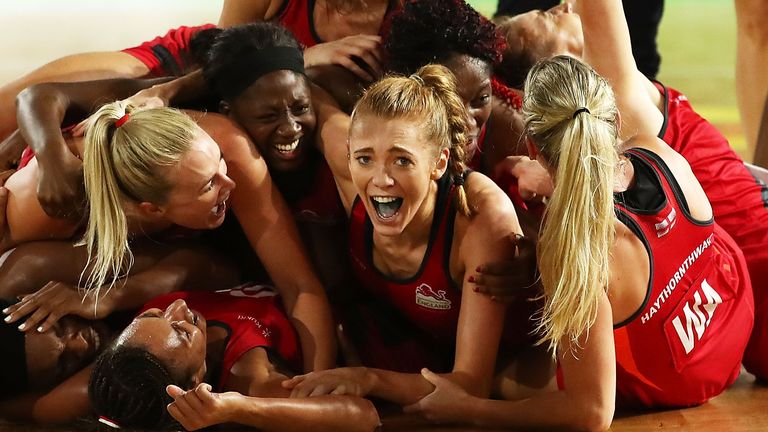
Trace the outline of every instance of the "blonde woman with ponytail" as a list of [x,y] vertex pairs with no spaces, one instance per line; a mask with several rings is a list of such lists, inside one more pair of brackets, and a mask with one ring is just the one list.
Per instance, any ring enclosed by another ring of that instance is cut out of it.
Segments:
[[[161,241],[169,228],[182,227],[194,230],[211,229],[220,226],[224,219],[227,201],[235,183],[228,177],[218,144],[186,114],[170,108],[137,109],[122,102],[115,102],[103,106],[88,120],[84,138],[67,136],[68,151],[82,160],[88,212],[82,243],[86,246],[88,263],[82,272],[81,283],[84,291],[76,296],[88,301],[81,309],[91,308],[89,316],[104,317],[114,305],[97,308],[98,301],[104,299],[108,291],[120,288],[116,282],[128,274],[133,262],[130,242],[133,238],[149,236]],[[6,213],[5,249],[34,240],[75,238],[81,223],[52,218],[46,215],[35,195],[35,185],[40,174],[35,158],[10,177],[6,185],[10,192]],[[32,311],[38,310],[22,327],[35,328],[38,323],[43,331],[53,324],[61,313],[45,313],[39,307],[55,307],[56,300],[31,297],[5,313],[11,322]]]
[[370,318],[361,325],[365,341],[358,346],[365,367],[336,369],[297,377],[285,383],[296,396],[345,393],[382,398],[403,405],[412,404],[431,392],[433,385],[418,372],[423,366],[453,364],[453,368],[439,370],[446,379],[480,398],[490,395],[500,339],[510,348],[525,339],[525,332],[516,322],[527,323],[527,314],[507,316],[510,325],[504,326],[506,306],[474,291],[471,276],[477,267],[493,259],[513,259],[515,254],[514,238],[522,232],[510,200],[493,182],[482,174],[466,171],[465,158],[466,145],[470,141],[468,115],[456,90],[454,77],[444,66],[426,65],[410,76],[390,76],[371,86],[357,104],[350,120],[340,115],[325,122],[321,135],[326,142],[338,142],[349,128],[348,146],[326,146],[324,150],[350,218],[350,248],[361,293],[377,310],[394,309],[405,321],[402,333],[389,336],[413,342],[405,348],[376,340],[387,331]]
[[753,307],[745,260],[734,241],[713,221],[711,205],[684,158],[654,136],[638,135],[621,144],[618,138],[620,120],[611,86],[588,66],[569,56],[558,56],[534,65],[526,81],[524,105],[529,152],[549,173],[555,183],[537,249],[545,303],[538,322],[539,343],[548,348],[558,366],[549,386],[531,396],[512,401],[483,400],[467,394],[444,380],[435,380],[436,390],[417,404],[418,410],[435,420],[468,422],[489,427],[531,427],[605,430],[610,426],[616,406],[668,407],[697,405],[722,392],[739,374],[741,357],[751,332]]

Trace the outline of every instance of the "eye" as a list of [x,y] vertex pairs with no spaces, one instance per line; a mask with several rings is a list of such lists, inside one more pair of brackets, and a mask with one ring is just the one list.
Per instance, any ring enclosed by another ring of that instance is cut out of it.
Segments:
[[371,157],[369,156],[359,156],[355,158],[360,165],[367,165],[371,163]]
[[174,324],[173,326],[175,330],[179,335],[183,335],[186,339],[191,341],[191,333],[178,324]]
[[293,111],[294,115],[300,115],[308,113],[310,109],[310,105],[308,104],[301,104],[299,105],[294,107]]
[[257,121],[266,123],[275,121],[277,119],[277,115],[272,113],[268,114],[261,115],[257,117],[256,118]]
[[481,107],[487,105],[491,100],[491,95],[488,93],[484,93],[473,100],[472,105],[474,107]]
[[409,159],[405,157],[399,157],[395,159],[395,165],[403,167],[408,166],[413,164],[413,162]]
[[214,189],[215,184],[215,180],[213,178],[205,187],[203,193],[211,192],[210,191]]

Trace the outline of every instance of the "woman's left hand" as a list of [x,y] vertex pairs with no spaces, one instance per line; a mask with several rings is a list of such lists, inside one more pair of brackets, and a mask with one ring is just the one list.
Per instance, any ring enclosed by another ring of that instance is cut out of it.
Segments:
[[517,235],[514,240],[517,251],[514,259],[509,261],[503,261],[483,264],[475,269],[476,273],[468,277],[468,282],[474,284],[473,290],[491,297],[495,301],[511,303],[521,299],[525,300],[535,298],[540,293],[535,289],[538,279],[536,256],[536,246],[535,241],[527,237]]
[[419,414],[433,422],[442,423],[459,422],[464,418],[467,408],[472,402],[473,396],[469,395],[461,386],[424,368],[421,372],[422,376],[428,381],[436,387],[432,392],[415,403],[404,407],[404,412]]
[[298,398],[311,397],[325,395],[348,395],[360,397],[364,397],[370,392],[371,388],[370,381],[368,377],[367,369],[363,367],[346,367],[320,371],[318,371],[303,375],[299,375],[282,382],[283,387],[292,390],[291,398]]
[[38,332],[44,332],[51,328],[60,318],[66,315],[76,315],[89,319],[101,319],[108,315],[110,311],[100,301],[97,309],[94,300],[94,296],[74,286],[60,282],[51,281],[35,293],[23,296],[20,302],[7,308],[2,312],[6,315],[5,321],[9,323],[15,322],[25,316],[30,315],[18,328],[22,331],[28,331],[36,328]]
[[188,432],[231,421],[230,417],[232,402],[243,395],[234,392],[222,393],[213,393],[210,384],[202,383],[193,389],[185,391],[174,385],[169,385],[165,391],[175,400],[166,407],[168,411]]

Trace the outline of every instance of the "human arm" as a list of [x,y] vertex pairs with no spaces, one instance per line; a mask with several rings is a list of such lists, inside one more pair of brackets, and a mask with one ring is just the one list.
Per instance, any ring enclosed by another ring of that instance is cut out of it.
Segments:
[[759,128],[753,161],[754,164],[764,168],[768,166],[768,98],[767,96],[765,103]]
[[468,423],[483,427],[507,428],[511,427],[518,428],[570,429],[592,431],[604,431],[610,426],[615,408],[615,361],[613,341],[611,310],[607,295],[603,295],[599,303],[597,319],[589,331],[579,342],[580,347],[569,351],[570,341],[564,339],[560,344],[562,348],[557,358],[564,377],[564,389],[557,391],[546,391],[518,401],[493,400],[475,397],[466,393],[460,388],[426,371],[425,375],[435,386],[435,391],[417,403],[407,408],[407,412],[419,412],[432,421],[451,423]]
[[82,161],[76,157],[68,147],[61,129],[62,123],[67,119],[79,119],[87,115],[101,103],[126,97],[157,82],[153,80],[114,79],[109,80],[74,83],[49,83],[39,84],[29,87],[20,93],[17,98],[17,117],[20,136],[35,152],[40,170],[37,188],[37,195],[43,209],[49,216],[77,220],[82,216],[84,197],[84,189],[82,181]]
[[199,124],[221,147],[222,154],[228,166],[228,174],[238,186],[232,191],[230,200],[232,209],[248,239],[281,295],[288,315],[300,338],[305,371],[325,369],[333,366],[335,355],[335,341],[330,307],[323,288],[312,268],[300,238],[290,210],[271,178],[264,160],[250,141],[246,133],[225,117],[208,113],[199,119]]
[[[621,116],[621,127],[620,136],[625,139],[640,133],[655,135],[659,133],[664,120],[663,115],[649,95],[650,82],[637,68],[632,52],[628,26],[621,1],[617,0],[577,0],[574,4],[575,12],[581,17],[584,36],[584,61],[589,64],[601,75],[607,79],[614,91]],[[658,91],[651,89],[657,96]]]
[[169,387],[168,392],[175,400],[167,409],[188,431],[216,424],[228,422],[249,425],[263,430],[296,431],[314,430],[325,431],[345,430],[354,431],[372,431],[379,423],[378,415],[370,402],[361,398],[346,396],[327,396],[315,398],[287,399],[290,392],[279,385],[287,376],[275,368],[264,348],[257,347],[244,354],[232,367],[227,384],[226,393],[212,393],[207,383],[185,393],[177,387]]
[[341,110],[338,105],[329,94],[318,86],[312,85],[313,104],[317,115],[318,129],[316,139],[316,145],[325,158],[333,174],[342,203],[348,215],[349,214],[357,194],[351,176],[349,165],[348,137],[351,120],[350,116]]
[[[73,314],[89,319],[101,319],[118,310],[126,310],[138,308],[152,298],[172,291],[201,289],[210,290],[228,288],[239,283],[239,275],[234,266],[212,252],[196,244],[176,245],[166,245],[154,244],[148,241],[135,249],[136,261],[130,274],[118,280],[114,287],[102,286],[97,301],[95,292],[88,293],[76,287],[84,264],[84,258],[76,259],[72,267],[58,267],[65,261],[71,261],[71,256],[83,253],[84,246],[76,249],[70,246],[68,254],[47,261],[54,266],[53,281],[31,294],[25,295],[20,302],[8,308],[7,316],[12,323],[31,313],[23,323],[25,331],[36,329],[44,332],[64,315]],[[58,281],[54,276],[63,276],[64,281]]]
[[276,14],[283,4],[285,0],[224,0],[220,17],[218,23],[218,27],[225,28],[248,23],[264,21],[274,18]]
[[42,393],[29,393],[16,397],[0,401],[0,417],[16,421],[26,421],[41,424],[58,424],[69,423],[90,413],[91,407],[87,389],[92,367],[88,366],[49,391]]

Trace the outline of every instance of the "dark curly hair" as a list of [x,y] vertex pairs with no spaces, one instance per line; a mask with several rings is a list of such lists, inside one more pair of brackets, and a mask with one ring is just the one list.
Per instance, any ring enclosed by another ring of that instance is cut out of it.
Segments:
[[189,380],[172,374],[170,370],[155,356],[143,348],[119,345],[112,347],[100,355],[96,362],[89,381],[88,391],[94,412],[97,417],[103,417],[118,424],[121,428],[138,429],[178,429],[179,426],[167,411],[166,406],[174,400],[166,394],[166,387],[172,384],[185,388]]
[[238,64],[237,60],[251,52],[266,48],[283,47],[302,49],[300,44],[289,30],[279,25],[268,22],[259,22],[236,26],[221,30],[210,45],[203,66],[203,74],[206,81],[210,83],[217,81],[220,77],[229,76],[230,70]]
[[442,63],[453,54],[465,54],[485,61],[492,65],[496,65],[501,61],[506,42],[502,35],[496,31],[495,25],[462,0],[407,0],[400,11],[393,14],[385,32],[384,47],[387,55],[388,69],[397,73],[411,74],[428,63]]

